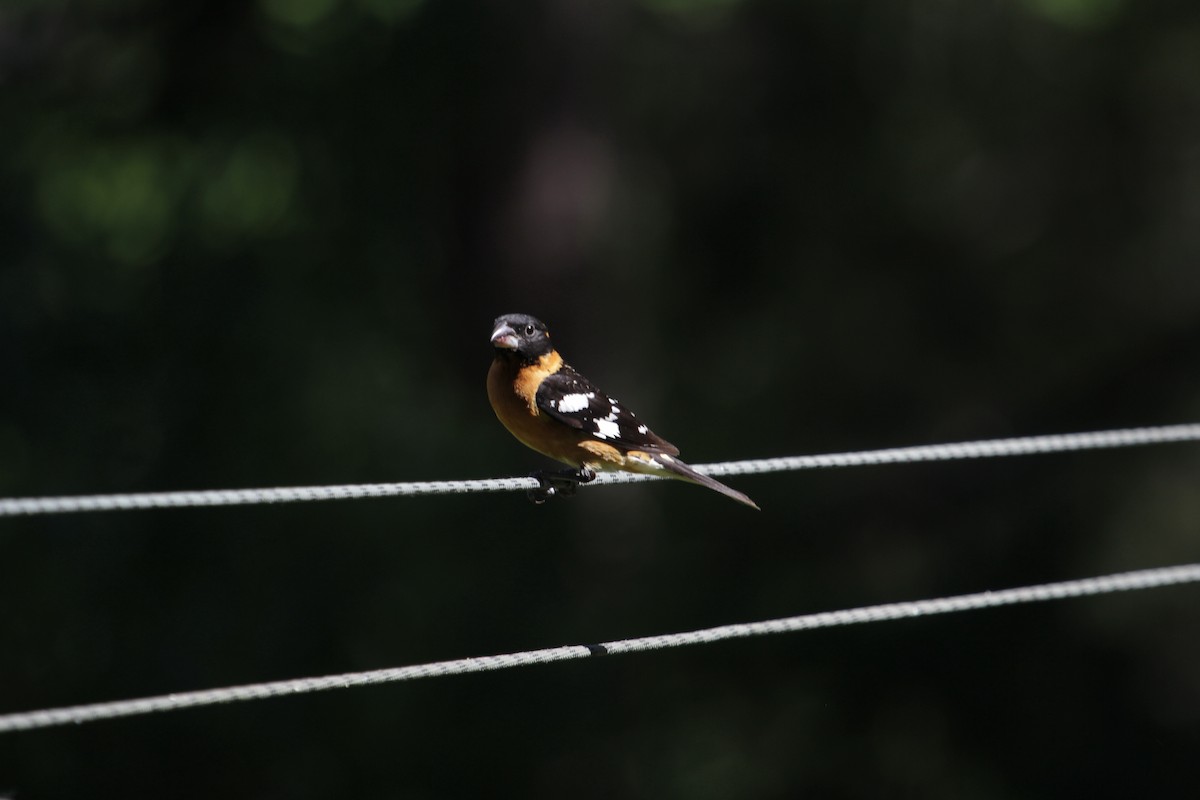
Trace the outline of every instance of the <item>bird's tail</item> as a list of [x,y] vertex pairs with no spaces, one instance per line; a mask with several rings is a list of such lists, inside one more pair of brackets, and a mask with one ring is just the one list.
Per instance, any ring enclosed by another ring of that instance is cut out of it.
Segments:
[[673,473],[675,477],[709,488],[756,510],[760,510],[759,506],[746,495],[706,475],[701,474],[687,464],[674,457],[664,454],[654,454],[653,459],[666,470]]

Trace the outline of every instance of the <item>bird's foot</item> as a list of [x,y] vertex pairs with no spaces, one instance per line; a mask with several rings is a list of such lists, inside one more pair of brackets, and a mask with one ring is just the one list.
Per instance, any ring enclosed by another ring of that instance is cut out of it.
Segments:
[[553,496],[570,496],[574,495],[579,485],[591,482],[596,476],[596,472],[588,467],[582,467],[578,470],[568,470],[553,472],[537,471],[530,475],[539,481],[539,487],[528,491],[528,497],[533,504],[542,505]]

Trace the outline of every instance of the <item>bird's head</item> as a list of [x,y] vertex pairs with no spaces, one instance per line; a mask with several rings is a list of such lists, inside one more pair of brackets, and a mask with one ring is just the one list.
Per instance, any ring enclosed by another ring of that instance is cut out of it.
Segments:
[[523,361],[532,362],[553,350],[545,323],[531,316],[522,314],[507,314],[496,318],[490,341],[498,353],[505,352],[513,353]]

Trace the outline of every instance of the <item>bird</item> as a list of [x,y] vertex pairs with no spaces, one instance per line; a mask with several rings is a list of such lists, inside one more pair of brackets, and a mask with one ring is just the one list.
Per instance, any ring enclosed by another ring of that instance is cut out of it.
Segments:
[[552,344],[546,324],[527,314],[504,314],[495,320],[491,336],[494,358],[487,377],[487,391],[492,408],[501,423],[524,445],[554,460],[570,465],[573,469],[552,474],[537,472],[540,487],[529,495],[539,505],[555,494],[570,494],[578,484],[591,482],[599,471],[626,471],[678,479],[707,487],[749,507],[760,509],[749,497],[697,471],[678,458],[679,449],[655,433],[618,400],[602,391],[566,362]]

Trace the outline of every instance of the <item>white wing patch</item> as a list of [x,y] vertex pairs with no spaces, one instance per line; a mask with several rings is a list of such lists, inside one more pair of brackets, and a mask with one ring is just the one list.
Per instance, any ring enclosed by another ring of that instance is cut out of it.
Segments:
[[[673,445],[657,436],[622,403],[604,393],[568,365],[563,365],[558,372],[544,378],[537,391],[536,400],[537,406],[557,421],[598,441],[607,442],[623,450],[644,450],[652,454],[677,452]],[[654,460],[652,465],[659,469],[664,465]]]
[[595,392],[589,392],[585,393],[578,393],[566,394],[558,401],[557,406],[559,411],[566,414],[575,413],[587,408],[590,400],[595,398]]
[[617,422],[610,419],[596,419],[593,423],[595,427],[594,435],[598,438],[603,439],[614,438],[620,438],[620,428]]

